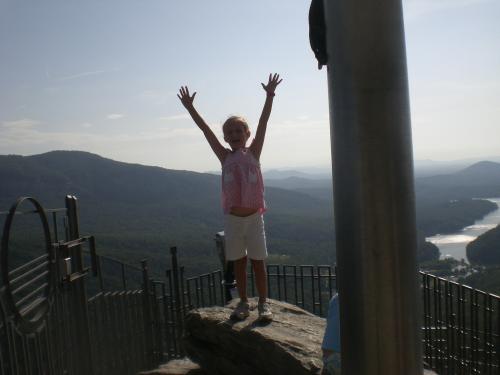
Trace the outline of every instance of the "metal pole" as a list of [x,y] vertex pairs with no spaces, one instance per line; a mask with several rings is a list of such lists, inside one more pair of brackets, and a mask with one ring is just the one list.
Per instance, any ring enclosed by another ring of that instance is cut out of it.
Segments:
[[[74,281],[70,286],[72,293],[69,299],[73,302],[71,311],[73,322],[76,326],[76,339],[79,344],[79,356],[80,360],[78,366],[79,373],[84,374],[94,374],[93,361],[91,348],[92,346],[90,335],[89,315],[86,290],[84,282],[84,277]],[[69,240],[75,240],[80,237],[79,228],[79,221],[78,202],[76,196],[66,195],[65,202],[67,213]],[[73,268],[76,272],[83,272],[83,257],[81,244],[74,249],[72,258]]]
[[170,247],[171,257],[171,261],[173,276],[174,295],[175,313],[176,322],[175,326],[176,332],[176,340],[179,346],[179,352],[182,353],[182,336],[184,329],[184,320],[183,318],[184,306],[182,306],[181,285],[180,284],[184,281],[179,275],[179,269],[177,255],[177,247]]
[[331,127],[336,238],[341,323],[342,375],[409,375],[422,374],[422,342],[420,336],[420,308],[418,296],[418,285],[411,131],[404,30],[401,0],[324,0],[328,61],[328,78]]
[[141,262],[142,276],[143,280],[143,309],[144,327],[145,349],[146,349],[144,366],[146,367],[155,364],[154,357],[155,350],[153,337],[155,333],[153,327],[153,315],[152,306],[153,308],[152,298],[156,298],[152,294],[152,289],[151,282],[149,276],[149,272],[147,260],[143,259]]

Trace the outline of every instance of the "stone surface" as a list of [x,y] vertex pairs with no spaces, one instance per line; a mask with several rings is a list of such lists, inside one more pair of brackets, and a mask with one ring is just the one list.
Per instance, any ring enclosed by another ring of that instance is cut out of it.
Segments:
[[137,375],[207,375],[207,373],[201,370],[200,366],[193,362],[187,358],[183,358],[185,359],[172,360],[165,364],[154,370],[142,372]]
[[296,306],[287,303],[269,300],[274,316],[273,322],[267,323],[262,323],[257,320],[256,300],[250,300],[251,310],[250,316],[246,320],[239,322],[231,321],[229,317],[235,302],[227,307],[216,307],[196,309],[190,312],[186,319],[186,330],[184,340],[185,349],[190,357],[197,361],[208,374],[215,375],[271,375],[288,374],[286,375],[320,374],[322,366],[321,355],[321,344],[326,324],[325,319],[315,316]]

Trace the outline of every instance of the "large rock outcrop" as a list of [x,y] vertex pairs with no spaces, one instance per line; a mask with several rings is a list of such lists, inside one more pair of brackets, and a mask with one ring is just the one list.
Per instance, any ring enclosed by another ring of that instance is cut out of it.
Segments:
[[257,321],[256,300],[251,300],[251,314],[245,321],[236,322],[229,319],[233,304],[226,307],[216,307],[196,309],[188,313],[186,320],[186,330],[184,338],[185,349],[190,357],[200,364],[203,370],[212,375],[232,375],[236,374],[245,375],[277,375],[282,374],[291,375],[320,374],[322,366],[321,355],[321,345],[326,323],[325,319],[316,316],[296,306],[287,303],[269,300],[274,314],[274,320],[266,324]]
[[184,358],[182,359],[178,359],[172,360],[165,364],[158,367],[157,369],[148,371],[141,372],[137,375],[210,375],[202,370],[199,365],[193,362],[188,358]]

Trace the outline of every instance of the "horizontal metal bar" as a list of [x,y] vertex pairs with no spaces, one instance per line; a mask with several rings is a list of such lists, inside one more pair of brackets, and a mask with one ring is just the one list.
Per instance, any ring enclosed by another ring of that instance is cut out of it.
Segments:
[[48,258],[48,256],[49,255],[45,254],[40,256],[39,257],[32,260],[17,268],[16,268],[9,272],[9,276],[11,277],[15,277],[15,274],[25,270],[27,268],[28,268],[34,264]]
[[81,245],[89,240],[91,236],[84,236],[77,239],[69,241],[59,244],[58,243],[59,247],[69,249]]
[[15,302],[16,307],[18,307],[24,303],[27,300],[35,295],[48,286],[48,283],[45,283],[24,297],[19,300]]
[[24,279],[28,276],[46,266],[49,264],[49,261],[46,261],[42,263],[31,269],[25,273],[17,277],[10,280],[10,284],[12,285],[18,283],[19,281]]
[[37,281],[50,273],[48,272],[50,271],[46,270],[35,277],[29,281],[23,284],[17,288],[12,291],[13,296],[14,295],[18,293],[27,287],[31,285],[36,281]]
[[[63,212],[67,211],[66,210],[66,208],[56,208],[54,209],[46,209],[42,210],[46,213]],[[17,211],[16,210],[15,215],[32,214],[38,213],[38,210],[29,210],[27,211]],[[0,215],[7,215],[11,212],[9,211],[0,211]]]
[[[132,269],[136,271],[142,272],[142,270],[140,267],[132,265],[117,259],[109,256],[102,255],[98,255],[99,258],[105,260],[125,265],[127,267]],[[90,255],[90,253],[88,250],[84,249],[83,252],[84,253],[88,255]]]
[[210,277],[211,273],[203,273],[205,274],[201,274],[197,276],[191,277],[186,279],[187,281],[191,281],[197,279]]
[[500,296],[498,295],[482,291],[483,290],[475,289],[467,285],[462,284],[449,280],[421,271],[419,271],[420,274],[427,278],[435,279],[436,280],[443,283],[453,285],[467,290],[471,292],[476,292],[484,295],[488,295],[500,300]]
[[38,298],[31,303],[20,310],[20,315],[23,316],[28,314],[33,310],[39,306],[41,304],[47,300],[46,298]]

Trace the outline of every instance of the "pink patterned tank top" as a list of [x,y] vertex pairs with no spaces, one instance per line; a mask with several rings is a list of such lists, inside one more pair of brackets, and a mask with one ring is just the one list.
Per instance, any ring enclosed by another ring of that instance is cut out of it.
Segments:
[[222,205],[225,215],[230,212],[231,207],[241,207],[258,209],[262,214],[266,209],[264,198],[264,185],[259,163],[248,148],[244,148],[228,153],[222,165]]

